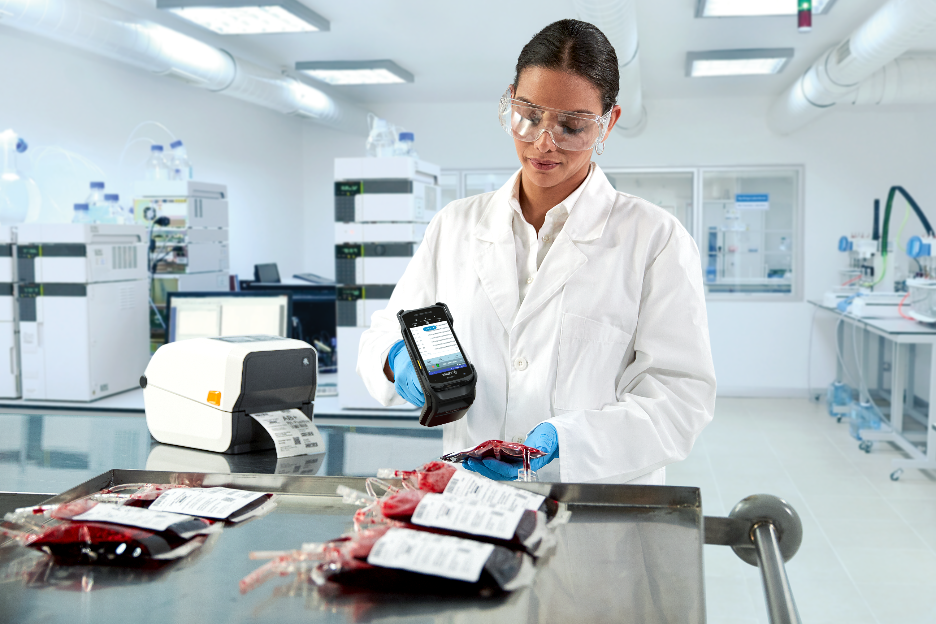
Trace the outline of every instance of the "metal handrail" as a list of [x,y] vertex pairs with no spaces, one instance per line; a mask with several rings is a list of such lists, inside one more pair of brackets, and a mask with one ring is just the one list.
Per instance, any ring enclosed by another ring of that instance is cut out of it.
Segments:
[[761,572],[770,624],[802,624],[785,569],[784,563],[794,556],[802,542],[802,524],[797,513],[786,501],[770,495],[760,494],[747,497],[738,503],[727,518],[705,516],[704,523],[706,544],[726,545],[731,546],[737,555],[747,563],[757,566]]
[[753,540],[759,563],[766,599],[770,622],[777,624],[797,624],[801,622],[786,572],[780,548],[776,529],[771,522],[762,522],[755,525],[752,531]]

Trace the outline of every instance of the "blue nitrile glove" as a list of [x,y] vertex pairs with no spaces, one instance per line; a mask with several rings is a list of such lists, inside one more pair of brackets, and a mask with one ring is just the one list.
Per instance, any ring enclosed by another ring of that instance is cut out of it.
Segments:
[[406,349],[404,341],[400,340],[391,347],[387,360],[395,378],[394,386],[398,394],[407,401],[417,407],[422,407],[425,403],[425,397],[411,360]]
[[[559,456],[558,434],[554,426],[548,423],[540,423],[526,438],[525,445],[544,451],[547,455],[531,459],[531,470],[538,471]],[[491,458],[480,461],[469,457],[463,464],[465,468],[495,480],[517,480],[519,471],[522,466],[522,462],[505,462]]]
[[846,298],[839,302],[836,307],[840,312],[845,313],[847,312],[849,307],[856,298],[862,295],[861,293],[857,293]]

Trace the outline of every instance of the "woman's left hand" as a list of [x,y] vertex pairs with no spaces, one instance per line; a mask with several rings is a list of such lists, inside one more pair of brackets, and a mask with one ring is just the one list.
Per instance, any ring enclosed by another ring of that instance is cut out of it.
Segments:
[[[546,453],[543,457],[531,459],[531,470],[537,471],[559,456],[558,434],[554,426],[548,423],[541,423],[526,437],[525,446],[536,448]],[[519,470],[522,466],[522,462],[516,463],[509,463],[491,458],[480,460],[473,458],[467,458],[463,464],[464,467],[493,480],[517,480]]]

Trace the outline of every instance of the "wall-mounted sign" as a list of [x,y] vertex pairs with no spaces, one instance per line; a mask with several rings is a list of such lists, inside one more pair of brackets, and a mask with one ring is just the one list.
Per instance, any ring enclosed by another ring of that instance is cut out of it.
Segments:
[[769,194],[765,193],[763,194],[736,194],[735,199],[736,209],[761,210],[769,210]]

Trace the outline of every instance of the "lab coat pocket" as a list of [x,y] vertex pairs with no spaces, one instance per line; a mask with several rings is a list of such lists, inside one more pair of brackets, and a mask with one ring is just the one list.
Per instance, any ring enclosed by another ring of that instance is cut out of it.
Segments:
[[607,324],[569,313],[563,313],[561,324],[554,407],[563,410],[598,409],[605,405],[616,401],[616,378],[632,335]]

